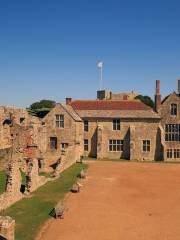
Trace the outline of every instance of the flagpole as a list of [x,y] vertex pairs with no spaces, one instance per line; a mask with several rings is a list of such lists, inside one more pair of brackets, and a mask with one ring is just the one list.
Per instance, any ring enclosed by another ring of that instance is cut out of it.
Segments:
[[97,67],[100,68],[100,82],[99,85],[101,91],[103,87],[103,62],[101,61],[97,63]]
[[102,90],[103,84],[103,66],[101,66],[100,71],[100,90]]

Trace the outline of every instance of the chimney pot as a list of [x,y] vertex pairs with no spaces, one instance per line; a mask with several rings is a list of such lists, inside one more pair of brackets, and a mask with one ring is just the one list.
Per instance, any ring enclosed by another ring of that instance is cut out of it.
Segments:
[[72,98],[66,98],[66,105],[68,105],[72,102]]

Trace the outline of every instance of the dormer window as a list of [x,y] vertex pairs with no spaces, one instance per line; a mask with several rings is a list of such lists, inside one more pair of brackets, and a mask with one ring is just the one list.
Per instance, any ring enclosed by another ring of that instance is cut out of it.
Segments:
[[175,103],[171,104],[171,115],[173,116],[177,116],[177,104],[173,104]]

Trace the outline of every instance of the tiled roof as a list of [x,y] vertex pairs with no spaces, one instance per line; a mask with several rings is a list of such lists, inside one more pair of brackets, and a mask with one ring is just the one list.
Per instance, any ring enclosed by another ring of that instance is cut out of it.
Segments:
[[136,100],[131,101],[127,100],[75,100],[70,103],[72,107],[77,113],[81,118],[119,118],[144,119],[160,119],[160,116],[149,107],[140,101]]
[[75,100],[70,103],[74,110],[149,110],[152,109],[139,101],[130,101],[120,100],[122,101],[114,100]]
[[152,110],[114,110],[76,110],[77,114],[82,118],[115,118],[132,119],[160,119],[160,117],[157,113]]

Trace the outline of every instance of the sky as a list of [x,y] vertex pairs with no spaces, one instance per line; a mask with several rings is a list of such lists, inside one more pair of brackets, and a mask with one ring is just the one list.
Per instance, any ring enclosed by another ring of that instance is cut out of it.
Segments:
[[115,92],[134,91],[154,97],[156,79],[161,79],[161,92],[163,97],[177,89],[177,80],[180,75],[180,0],[175,0],[69,0],[1,0],[0,5],[0,105],[13,105],[21,107],[28,107],[31,103],[44,99],[51,99],[62,103],[67,96],[76,99],[96,99],[96,92],[99,88],[100,72],[97,66],[97,61],[103,61],[103,88]]

